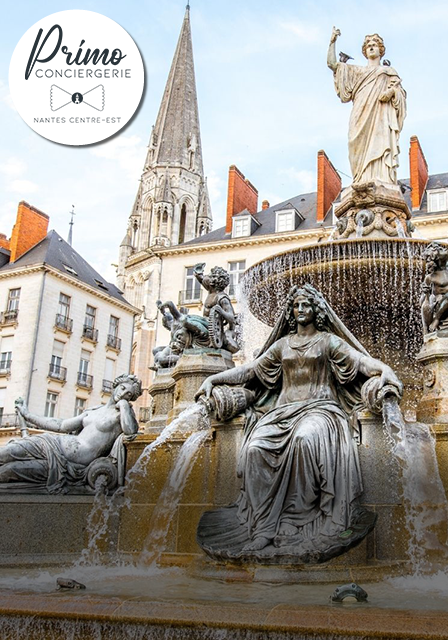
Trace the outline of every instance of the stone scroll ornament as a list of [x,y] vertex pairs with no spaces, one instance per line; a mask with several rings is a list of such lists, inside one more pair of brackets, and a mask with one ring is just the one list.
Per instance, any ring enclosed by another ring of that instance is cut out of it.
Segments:
[[447,267],[448,257],[448,247],[437,242],[432,242],[426,249],[422,256],[426,261],[426,273],[422,287],[421,306],[422,321],[424,333],[430,333],[448,325],[448,271]]
[[[141,380],[131,374],[122,374],[114,380],[112,394],[107,404],[85,410],[81,415],[66,419],[38,416],[31,413],[22,398],[16,399],[16,411],[19,417],[22,438],[12,440],[0,449],[0,492],[57,494],[64,493],[91,493],[95,491],[112,491],[124,483],[125,461],[125,442],[133,440],[137,436],[138,424],[131,403],[142,394]],[[30,426],[46,432],[30,436],[28,430]]]
[[215,374],[206,379],[197,393],[197,400],[204,403],[221,420],[228,420],[238,414],[245,414],[244,436],[238,464],[238,474],[241,479],[241,491],[235,504],[204,513],[198,526],[197,539],[203,550],[214,559],[238,562],[297,563],[325,562],[358,544],[374,527],[377,516],[360,505],[362,482],[356,440],[359,431],[357,411],[366,406],[377,413],[386,398],[401,399],[402,385],[390,367],[370,356],[337,316],[322,295],[309,284],[291,289],[285,305],[269,338],[254,362]]

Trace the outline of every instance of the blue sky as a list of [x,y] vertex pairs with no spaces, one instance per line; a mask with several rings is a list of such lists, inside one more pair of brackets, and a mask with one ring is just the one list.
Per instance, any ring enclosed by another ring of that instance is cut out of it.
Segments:
[[[75,203],[77,214],[74,230],[74,247],[108,279],[113,279],[118,250],[137,189],[152,123],[154,124],[185,11],[185,0],[102,0],[80,1],[17,0],[3,13],[0,43],[0,230],[9,236],[19,200],[25,199],[50,215],[50,227],[67,237],[70,206]],[[364,64],[360,48],[365,34],[379,32],[386,42],[386,56],[399,73],[408,94],[408,114],[402,134],[399,177],[408,177],[408,148],[410,135],[418,134],[432,174],[448,170],[446,157],[448,112],[446,79],[448,3],[435,1],[421,2],[398,0],[358,1],[254,0],[191,0],[191,19],[205,171],[208,176],[215,228],[224,225],[228,165],[235,163],[259,190],[259,203],[266,198],[273,204],[303,192],[316,190],[316,152],[323,148],[337,169],[349,175],[346,138],[350,106],[341,104],[334,91],[331,71],[326,66],[326,53],[333,23],[343,32],[337,47],[355,57],[355,63]],[[44,16],[66,9],[85,9],[102,13],[122,25],[137,42],[146,66],[146,85],[142,107],[130,124],[114,139],[89,147],[74,148],[51,143],[29,129],[14,110],[8,91],[8,69],[12,52],[25,31]]]

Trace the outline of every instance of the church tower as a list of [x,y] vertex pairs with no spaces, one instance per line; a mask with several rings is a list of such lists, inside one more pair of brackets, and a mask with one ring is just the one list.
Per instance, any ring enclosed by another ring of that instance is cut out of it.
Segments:
[[127,231],[120,249],[119,277],[124,275],[124,263],[133,254],[155,246],[170,246],[188,241],[211,230],[212,218],[203,166],[199,119],[190,24],[190,13],[188,5],[183,23],[156,122],[152,129],[146,158],[135,202],[129,218]]

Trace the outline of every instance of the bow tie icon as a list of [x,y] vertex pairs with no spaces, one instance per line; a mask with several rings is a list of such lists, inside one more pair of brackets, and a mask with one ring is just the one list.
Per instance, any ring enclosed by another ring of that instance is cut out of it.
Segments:
[[105,93],[104,86],[101,84],[91,89],[83,94],[79,92],[72,93],[58,86],[53,84],[50,90],[50,105],[52,111],[56,111],[72,103],[78,105],[83,103],[99,111],[103,111],[105,100]]

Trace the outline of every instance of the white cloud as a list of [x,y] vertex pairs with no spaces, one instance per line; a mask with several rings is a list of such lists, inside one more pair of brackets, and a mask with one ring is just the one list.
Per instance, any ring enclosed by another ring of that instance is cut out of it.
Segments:
[[39,190],[39,186],[35,183],[29,180],[21,179],[14,180],[6,187],[8,191],[18,193],[22,197],[36,192]]
[[128,136],[124,135],[119,135],[104,143],[96,146],[91,149],[91,154],[97,157],[116,162],[121,170],[134,179],[141,174],[145,155],[145,148],[139,136],[135,135]]
[[0,81],[0,102],[4,102],[11,110],[16,111],[17,111],[14,104],[12,100],[11,94],[9,92],[8,87],[1,79]]
[[27,169],[26,163],[22,160],[18,158],[14,157],[10,157],[4,162],[0,164],[0,172],[9,178],[16,178],[24,175]]
[[287,22],[280,22],[279,25],[282,29],[293,34],[304,44],[319,43],[322,39],[322,33],[320,28],[314,25],[308,23],[296,21],[289,21]]
[[310,192],[316,190],[316,176],[315,172],[308,170],[299,170],[293,167],[288,168],[280,170],[278,173],[287,177],[290,182],[295,184],[298,191],[303,193]]

